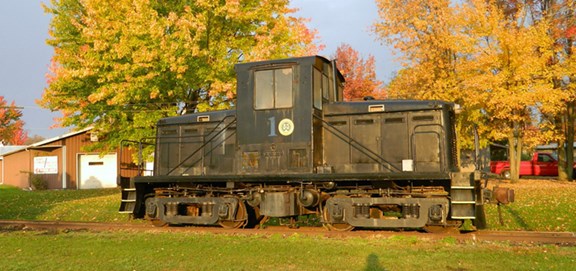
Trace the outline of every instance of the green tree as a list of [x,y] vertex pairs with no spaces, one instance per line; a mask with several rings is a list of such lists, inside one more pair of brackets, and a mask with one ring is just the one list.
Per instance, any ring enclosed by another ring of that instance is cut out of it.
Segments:
[[318,49],[314,44],[315,32],[306,28],[303,19],[290,16],[295,10],[289,9],[287,0],[168,1],[150,0],[52,0],[46,11],[52,15],[49,44],[54,47],[54,55],[48,78],[48,85],[40,102],[41,106],[64,113],[60,124],[81,128],[92,126],[104,140],[94,147],[115,147],[123,139],[139,140],[154,135],[153,128],[159,118],[191,112],[230,108],[236,95],[233,65],[240,62],[309,54],[315,54]]

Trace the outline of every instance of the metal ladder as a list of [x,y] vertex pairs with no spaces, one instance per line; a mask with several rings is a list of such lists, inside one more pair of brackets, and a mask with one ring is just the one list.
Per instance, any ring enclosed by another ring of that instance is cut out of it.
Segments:
[[134,210],[136,202],[136,189],[133,182],[131,178],[125,177],[120,177],[121,193],[121,205],[120,203],[119,213],[132,214]]
[[477,170],[476,172],[455,172],[451,174],[450,200],[451,208],[451,215],[452,219],[476,219],[476,209],[479,199],[477,199],[476,190],[477,183],[481,175]]

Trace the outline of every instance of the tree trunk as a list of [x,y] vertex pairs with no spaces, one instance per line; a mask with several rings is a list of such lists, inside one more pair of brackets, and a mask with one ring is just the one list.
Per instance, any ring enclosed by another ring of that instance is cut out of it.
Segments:
[[575,102],[572,101],[568,103],[567,113],[566,136],[566,167],[567,179],[573,182],[574,153],[574,133],[575,135],[574,126],[574,122],[576,118]]
[[566,155],[565,140],[560,140],[559,139],[557,148],[558,160],[558,180],[561,181],[566,181],[568,180],[567,167],[566,168],[567,162]]
[[517,132],[511,134],[508,139],[509,155],[509,160],[511,177],[510,178],[513,183],[515,183],[519,181],[520,166],[522,146],[522,141],[520,137]]

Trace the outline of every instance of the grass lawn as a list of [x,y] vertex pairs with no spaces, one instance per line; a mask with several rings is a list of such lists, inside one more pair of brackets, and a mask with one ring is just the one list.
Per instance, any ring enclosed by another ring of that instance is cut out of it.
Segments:
[[[549,180],[521,179],[519,183],[513,184],[506,180],[491,180],[488,186],[498,185],[502,187],[509,187],[515,190],[516,202],[501,207],[504,225],[500,225],[497,206],[492,204],[486,205],[486,215],[489,229],[494,230],[562,231],[576,232],[576,182],[561,182]],[[6,186],[0,186],[0,219],[31,220],[89,221],[94,222],[132,222],[126,214],[117,214],[120,201],[120,189],[74,190],[42,191],[24,191],[17,188]]]
[[501,211],[504,223],[504,225],[500,225],[498,217],[498,209],[496,205],[486,205],[486,215],[489,229],[496,230],[511,230],[576,232],[576,182],[559,182],[555,180],[529,179],[521,179],[519,182],[514,184],[507,180],[495,181],[490,181],[488,186],[495,185],[511,188],[515,190],[516,202],[501,207]]
[[60,233],[38,232],[0,232],[0,250],[4,254],[0,259],[1,270],[574,270],[576,266],[576,247],[510,245],[503,243],[459,243],[450,238],[439,241],[422,240],[410,237],[370,238],[334,238],[302,236],[297,234],[286,236],[277,235],[267,236],[219,235],[184,232],[173,233],[127,232],[76,232]]
[[125,214],[119,214],[118,211],[120,200],[120,189],[70,190],[54,190],[32,191],[25,191],[18,188],[7,186],[0,186],[0,219],[11,220],[45,220],[76,221],[99,222],[129,222],[129,217]]
[[[541,246],[526,244],[510,244],[499,242],[468,242],[460,243],[450,237],[439,241],[418,239],[414,237],[332,238],[294,235],[250,236],[183,232],[171,233],[121,231],[117,232],[84,232],[0,231],[0,270],[7,270],[421,270],[576,270],[576,247]],[[120,196],[119,189],[47,191],[25,191],[12,187],[0,186],[0,219],[84,221],[105,222],[131,222],[128,217],[117,213]],[[576,232],[576,219],[572,217],[576,212],[576,183],[561,183],[549,180],[523,180],[515,185],[505,181],[490,183],[513,188],[516,192],[516,202],[501,209],[505,225],[499,225],[497,207],[489,204],[486,209],[490,229],[503,230],[566,231]]]

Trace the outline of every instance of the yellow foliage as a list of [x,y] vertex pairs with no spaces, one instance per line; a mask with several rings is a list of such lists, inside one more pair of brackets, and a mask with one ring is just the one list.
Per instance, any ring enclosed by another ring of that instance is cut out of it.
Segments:
[[[495,0],[470,0],[457,3],[447,0],[411,0],[405,1],[377,0],[381,20],[374,25],[374,30],[382,40],[393,46],[399,53],[404,69],[400,70],[388,87],[389,96],[398,98],[437,99],[452,101],[461,105],[464,111],[458,119],[464,146],[471,146],[470,127],[475,125],[485,139],[496,140],[509,138],[512,132],[522,136],[527,128],[537,124],[534,117],[540,114],[553,115],[560,114],[566,110],[566,102],[574,98],[574,91],[559,87],[558,80],[576,71],[575,62],[567,57],[563,63],[572,63],[571,70],[551,64],[551,60],[560,57],[563,53],[557,48],[555,37],[551,36],[553,26],[547,17],[534,17],[534,7],[518,2],[511,8]],[[539,138],[545,141],[557,139],[558,133],[541,132]]]
[[154,124],[159,118],[175,115],[186,111],[222,109],[230,107],[235,98],[235,89],[231,87],[235,80],[233,65],[241,61],[276,58],[318,53],[315,32],[304,25],[305,20],[291,16],[294,12],[285,0],[246,0],[241,2],[237,0],[217,1],[208,0],[182,1],[118,0],[52,0],[44,9],[52,15],[49,44],[54,47],[55,52],[49,76],[49,84],[39,104],[55,111],[63,111],[62,125],[81,127],[92,126],[102,134],[106,144],[115,148],[122,139],[138,140],[143,137],[152,137]]

